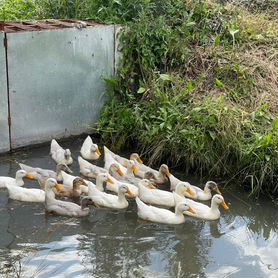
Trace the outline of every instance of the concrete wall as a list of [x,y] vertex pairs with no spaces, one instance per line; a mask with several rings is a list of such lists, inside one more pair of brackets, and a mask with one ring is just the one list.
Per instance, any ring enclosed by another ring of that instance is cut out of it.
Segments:
[[[12,149],[22,146],[48,141],[52,138],[59,138],[89,132],[91,128],[95,126],[107,97],[105,93],[106,87],[103,78],[108,78],[114,75],[116,55],[115,46],[115,37],[116,27],[102,25],[78,29],[74,28],[54,30],[11,33],[6,33],[8,42],[7,53],[11,125],[10,129]],[[1,110],[0,132],[1,136],[0,151],[6,151],[9,147],[9,138],[7,122],[7,99],[5,66],[2,70],[2,48],[0,48],[0,85],[0,98]]]

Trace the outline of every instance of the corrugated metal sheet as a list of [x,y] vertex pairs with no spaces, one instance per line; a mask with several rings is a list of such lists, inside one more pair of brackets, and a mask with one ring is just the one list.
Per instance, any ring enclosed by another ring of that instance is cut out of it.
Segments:
[[7,90],[6,69],[5,52],[4,43],[3,45],[4,39],[4,33],[0,33],[0,152],[4,152],[9,150],[10,146],[9,141],[9,137],[8,116],[8,109]]
[[[105,91],[106,87],[102,77],[112,77],[114,69],[114,26],[105,26],[101,25],[95,27],[63,29],[42,31],[7,33],[8,43],[9,81],[11,120],[11,132],[12,148],[45,141],[56,138],[88,132],[88,128],[95,125],[106,98]],[[1,95],[6,93],[1,91]]]

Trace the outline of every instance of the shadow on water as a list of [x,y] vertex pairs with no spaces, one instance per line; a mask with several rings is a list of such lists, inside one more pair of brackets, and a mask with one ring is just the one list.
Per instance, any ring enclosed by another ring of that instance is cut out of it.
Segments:
[[[137,219],[135,202],[131,200],[129,209],[120,212],[106,209],[91,209],[91,215],[83,219],[77,219],[45,215],[43,204],[29,204],[8,200],[6,190],[0,191],[0,273],[1,277],[16,277],[16,273],[21,277],[104,277],[243,277],[277,277],[278,269],[278,217],[277,208],[268,200],[255,201],[247,198],[246,194],[231,188],[223,193],[230,206],[230,212],[223,212],[219,221],[208,222],[190,218],[183,224],[176,226],[145,223]],[[56,164],[49,158],[49,146],[42,146],[31,149],[24,150],[8,155],[2,156],[0,160],[0,175],[13,176],[18,168],[16,161],[45,168],[54,168]],[[83,139],[75,139],[63,142],[63,146],[71,148],[75,161],[72,168],[78,176],[77,156]],[[32,187],[38,187],[35,182],[28,181],[25,186]],[[102,160],[97,163],[102,165]]]

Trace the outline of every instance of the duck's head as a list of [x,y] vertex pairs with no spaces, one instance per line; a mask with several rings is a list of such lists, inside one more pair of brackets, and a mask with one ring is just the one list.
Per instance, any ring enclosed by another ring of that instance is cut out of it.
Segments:
[[45,186],[46,191],[50,191],[54,189],[55,188],[56,190],[61,192],[62,190],[61,186],[58,184],[56,179],[52,178],[48,178],[46,181]]
[[171,175],[168,167],[166,164],[162,164],[159,169],[159,172],[165,176],[169,177]]
[[156,178],[155,174],[151,171],[148,171],[144,173],[144,179],[150,180],[154,180],[155,182]]
[[85,179],[83,179],[79,177],[78,177],[74,179],[73,182],[73,189],[74,191],[79,190],[80,190],[80,186],[83,185],[87,186],[87,185],[84,180]]
[[219,194],[215,194],[217,195],[214,195],[211,202],[214,203],[218,204],[216,205],[220,205],[226,210],[230,209],[229,208],[225,201],[224,200],[223,196]]
[[24,178],[32,180],[36,179],[31,175],[29,174],[24,170],[18,170],[16,173],[16,179],[20,179]]
[[130,160],[136,161],[141,164],[143,164],[143,162],[140,157],[138,153],[132,153],[130,156]]
[[185,214],[185,212],[191,212],[193,214],[197,213],[191,208],[191,207],[184,203],[179,203],[181,204],[177,204],[176,209],[176,211],[178,211],[183,214]]
[[111,179],[109,174],[107,173],[100,173],[99,175],[98,173],[97,179],[102,183],[106,182],[112,184],[113,184],[113,183],[112,179]]
[[73,172],[67,165],[63,163],[58,163],[60,164],[57,164],[56,168],[56,172],[58,173],[62,171],[63,171],[67,173],[73,173]]
[[71,157],[71,151],[68,149],[66,149],[64,153],[65,158],[67,159]]
[[91,153],[95,153],[96,155],[101,156],[101,153],[99,149],[97,144],[92,144],[90,148]]
[[187,182],[179,182],[176,187],[175,192],[176,190],[176,193],[183,195],[187,194],[186,193],[190,195],[192,197],[194,197],[194,194],[190,187],[190,184]]
[[120,176],[124,176],[124,174],[121,170],[119,166],[117,164],[113,163],[113,165],[112,163],[109,169],[109,172],[112,176],[114,172],[115,173],[116,173],[120,175]]
[[221,193],[218,187],[217,183],[216,183],[213,181],[208,181],[205,186],[205,188],[211,190],[209,191],[213,191],[217,193],[217,194],[221,194]]
[[137,174],[138,174],[138,170],[136,166],[134,161],[132,160],[128,160],[126,164],[128,169],[130,169],[132,173]]
[[141,186],[143,186],[150,189],[156,189],[156,188],[150,181],[146,179],[142,179],[139,183],[138,185]]
[[87,196],[86,196],[82,198],[81,199],[80,203],[81,205],[81,209],[84,209],[90,205],[93,205],[93,201],[91,197]]
[[128,196],[132,198],[133,196],[134,198],[134,196],[130,190],[129,189],[127,185],[120,185],[119,188],[119,192],[124,193],[122,194],[127,194]]

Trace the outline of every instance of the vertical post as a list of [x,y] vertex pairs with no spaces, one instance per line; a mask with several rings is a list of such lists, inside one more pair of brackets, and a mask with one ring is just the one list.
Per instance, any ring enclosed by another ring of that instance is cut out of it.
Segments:
[[8,63],[8,44],[7,35],[8,34],[4,33],[4,41],[5,55],[6,73],[6,78],[7,94],[8,112],[8,117],[7,122],[8,120],[9,136],[9,140],[10,150],[12,149],[11,134],[11,122],[10,105],[10,101],[9,84],[9,80]]

